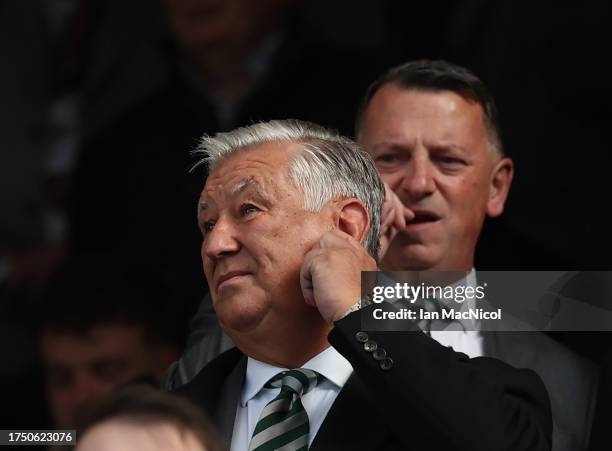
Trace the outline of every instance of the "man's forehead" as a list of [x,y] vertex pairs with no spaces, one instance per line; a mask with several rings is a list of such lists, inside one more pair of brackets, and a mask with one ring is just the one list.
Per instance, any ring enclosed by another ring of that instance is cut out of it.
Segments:
[[405,89],[396,85],[390,84],[381,88],[374,96],[365,113],[378,113],[386,116],[391,114],[397,118],[408,118],[412,120],[420,118],[454,120],[452,121],[462,120],[466,121],[472,119],[482,121],[484,112],[480,104],[453,91],[447,90],[433,90]]
[[255,175],[248,175],[248,176],[234,180],[227,184],[207,185],[200,196],[198,210],[208,209],[210,201],[214,201],[214,198],[220,194],[232,196],[236,196],[246,192],[254,192],[263,197],[267,197],[268,195],[265,186],[267,184],[265,180],[260,181]]
[[256,189],[260,189],[260,184],[254,176],[248,176],[237,182],[234,186],[230,186],[229,189],[232,194],[237,194],[245,191],[250,188]]
[[296,143],[268,143],[249,149],[241,150],[230,156],[219,164],[210,174],[200,197],[199,209],[207,208],[208,204],[217,196],[234,196],[246,192],[255,192],[263,196],[268,197],[274,189],[282,180],[287,178],[289,173],[289,165],[295,154],[293,148]]
[[206,182],[223,183],[231,182],[231,178],[243,176],[246,173],[252,172],[254,174],[272,176],[283,173],[293,154],[293,143],[281,143],[273,142],[271,143],[265,143],[243,149],[238,150],[223,158],[211,172]]
[[209,178],[202,193],[202,197],[218,192],[222,192],[228,194],[239,194],[248,190],[251,189],[257,190],[262,188],[262,186],[266,184],[266,178],[253,174],[244,176],[241,174],[235,174],[236,176],[232,176],[221,180]]
[[375,95],[367,109],[361,131],[361,140],[371,152],[374,146],[389,147],[410,147],[412,141],[424,140],[435,147],[449,147],[471,148],[486,141],[486,133],[482,108],[478,103],[472,102],[451,91],[435,91],[406,89],[390,84],[382,87]]

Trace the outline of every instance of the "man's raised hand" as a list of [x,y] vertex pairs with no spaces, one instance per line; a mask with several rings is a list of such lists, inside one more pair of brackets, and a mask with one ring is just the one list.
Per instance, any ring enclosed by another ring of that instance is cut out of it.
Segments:
[[306,302],[318,309],[322,317],[330,324],[343,317],[349,308],[361,298],[361,271],[377,271],[376,262],[361,244],[348,234],[337,229],[324,234],[314,247],[306,254],[300,273],[300,281],[303,295]]
[[411,210],[404,206],[402,202],[389,186],[385,182],[385,198],[381,213],[381,221],[379,237],[380,241],[379,260],[382,260],[387,251],[390,244],[397,233],[405,229],[406,223],[414,219],[415,215]]

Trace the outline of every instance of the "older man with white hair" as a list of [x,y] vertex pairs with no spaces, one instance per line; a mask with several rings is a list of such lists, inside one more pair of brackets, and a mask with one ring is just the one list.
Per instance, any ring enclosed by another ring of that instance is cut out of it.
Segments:
[[190,382],[178,391],[208,410],[233,450],[377,449],[550,450],[551,419],[547,394],[540,379],[530,370],[515,369],[493,358],[473,359],[442,346],[421,332],[366,332],[361,329],[361,314],[357,309],[361,294],[360,273],[377,269],[379,216],[385,191],[372,159],[359,145],[315,125],[294,121],[271,121],[202,139],[201,147],[210,172],[198,205],[198,219],[203,235],[202,258],[214,308],[221,326],[238,347],[216,357]]

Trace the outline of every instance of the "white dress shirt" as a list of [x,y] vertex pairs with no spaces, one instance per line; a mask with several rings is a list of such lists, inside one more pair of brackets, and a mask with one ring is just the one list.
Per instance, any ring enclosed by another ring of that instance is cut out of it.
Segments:
[[[439,343],[444,346],[450,347],[457,352],[461,352],[467,355],[471,358],[483,356],[483,337],[479,330],[479,325],[477,321],[466,319],[468,320],[455,320],[449,321],[433,320],[431,323],[430,336]],[[471,299],[460,304],[452,300],[436,300],[450,308],[463,311],[470,308],[475,308],[477,300]],[[473,268],[465,277],[450,285],[451,287],[462,286],[470,286],[475,288],[477,285],[476,272]],[[393,286],[396,280],[384,272],[379,274],[379,283],[388,286]],[[393,299],[389,302],[395,302]]]
[[[267,389],[263,387],[269,380],[280,372],[288,370],[288,368],[279,368],[248,357],[246,375],[237,407],[232,439],[231,444],[231,451],[246,451],[261,413],[266,404],[280,393],[280,388]],[[321,425],[340,391],[352,373],[353,369],[349,362],[331,346],[301,366],[324,375],[326,379],[302,397],[302,403],[308,415],[310,426],[308,445],[310,446]]]
[[[430,333],[431,337],[439,343],[445,346],[451,347],[455,351],[464,353],[471,358],[483,356],[483,338],[478,326],[479,321],[466,319],[468,320],[453,320],[442,330],[436,326],[437,320],[432,321],[432,329]],[[460,285],[477,287],[476,272],[473,268],[466,276],[466,277],[451,285],[456,286]],[[476,302],[482,302],[471,299],[459,304],[451,301],[452,307],[457,310],[459,305],[461,311],[476,307]]]

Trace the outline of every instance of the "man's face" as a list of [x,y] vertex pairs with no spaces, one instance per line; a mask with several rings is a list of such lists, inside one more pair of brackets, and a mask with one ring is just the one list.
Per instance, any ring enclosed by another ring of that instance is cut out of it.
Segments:
[[194,50],[206,50],[218,45],[238,42],[244,44],[245,40],[251,39],[268,26],[268,22],[274,21],[284,10],[287,0],[261,0],[257,1],[241,0],[164,0],[170,23],[180,42],[184,47]]
[[393,84],[387,84],[376,93],[365,113],[360,132],[360,141],[372,156],[383,179],[398,196],[404,204],[416,214],[415,219],[408,223],[406,230],[395,237],[383,261],[384,268],[399,270],[470,270],[473,266],[474,249],[486,214],[496,215],[501,213],[493,176],[498,158],[489,149],[483,119],[483,111],[477,103],[472,103],[449,91],[435,92],[404,90]]
[[226,159],[209,175],[199,203],[199,224],[203,233],[202,254],[204,270],[211,292],[213,305],[224,329],[244,334],[256,331],[273,331],[281,324],[293,324],[297,318],[313,315],[315,310],[306,305],[301,294],[299,275],[304,256],[332,225],[332,217],[327,207],[317,214],[303,210],[303,196],[289,180],[289,161],[298,151],[295,144],[272,143],[237,152]]
[[40,347],[46,375],[46,391],[56,428],[75,428],[82,419],[83,413],[95,403],[107,397],[117,388],[134,379],[145,376],[151,376],[155,369],[153,353],[149,348],[142,327],[116,323],[96,325],[85,335],[65,333],[49,329],[43,331],[40,340]]

